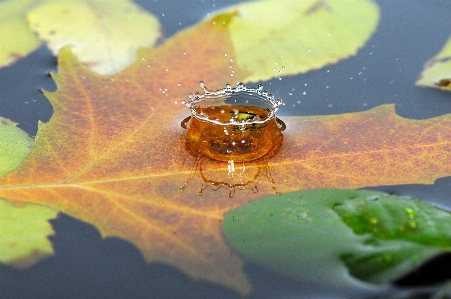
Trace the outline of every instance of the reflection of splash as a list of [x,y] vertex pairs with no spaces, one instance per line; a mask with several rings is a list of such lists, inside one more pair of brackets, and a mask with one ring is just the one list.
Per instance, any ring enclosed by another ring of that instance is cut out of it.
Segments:
[[190,176],[180,189],[185,190],[186,186],[196,178],[200,180],[199,196],[202,196],[205,190],[209,188],[214,191],[216,191],[222,188],[228,190],[230,199],[235,196],[235,190],[244,190],[249,189],[254,193],[258,193],[258,188],[257,186],[261,178],[267,177],[266,178],[277,195],[281,194],[276,191],[276,184],[271,175],[270,168],[266,159],[262,158],[257,160],[245,162],[235,162],[230,159],[227,163],[219,161],[215,161],[202,156],[198,156],[195,162]]

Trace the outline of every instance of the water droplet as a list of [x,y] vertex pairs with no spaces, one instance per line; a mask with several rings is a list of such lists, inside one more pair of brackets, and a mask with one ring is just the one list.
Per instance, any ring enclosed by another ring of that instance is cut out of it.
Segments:
[[379,220],[375,217],[371,217],[369,220],[370,224],[374,224],[372,225],[378,224]]
[[228,56],[228,53],[224,53],[224,56]]
[[142,58],[143,62],[145,59],[143,56]]
[[292,96],[293,94],[293,92],[289,92],[289,95]]
[[305,91],[301,94],[306,95],[308,93]]
[[384,254],[383,257],[384,262],[388,263],[392,262],[392,256],[389,254]]
[[176,101],[174,101],[174,104],[178,104],[178,102]]
[[179,86],[181,86],[181,83],[176,84]]
[[405,209],[405,213],[406,212],[409,219],[414,219],[416,215],[414,210],[410,207],[406,207]]

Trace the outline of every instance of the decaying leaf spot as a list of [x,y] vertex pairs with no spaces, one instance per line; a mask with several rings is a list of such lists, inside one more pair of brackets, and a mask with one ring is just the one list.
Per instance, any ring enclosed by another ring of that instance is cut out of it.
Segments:
[[430,59],[425,63],[424,68],[419,78],[416,83],[416,85],[428,87],[438,88],[445,91],[451,91],[451,36],[441,50],[435,56]]
[[327,1],[321,0],[319,0],[312,5],[305,11],[305,15],[309,15],[316,12],[317,11],[322,9],[328,11],[328,12],[332,11],[331,7],[328,5]]
[[451,79],[441,79],[437,84],[436,82],[437,86],[444,87],[448,87],[451,83]]

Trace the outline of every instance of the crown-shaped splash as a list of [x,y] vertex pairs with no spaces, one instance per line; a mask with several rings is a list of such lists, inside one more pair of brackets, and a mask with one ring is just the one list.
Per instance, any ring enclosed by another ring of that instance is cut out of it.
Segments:
[[199,82],[204,93],[189,94],[189,101],[185,103],[191,110],[191,116],[182,121],[182,127],[186,129],[186,147],[190,153],[196,155],[200,154],[213,160],[226,161],[249,161],[264,157],[269,157],[275,154],[279,149],[283,139],[282,132],[285,128],[285,124],[274,116],[282,102],[282,99],[275,99],[273,94],[263,89],[261,84],[254,88],[249,88],[240,83],[234,88],[227,84],[225,88],[213,91],[206,88],[204,82]]
[[[275,99],[274,94],[270,93],[266,90],[263,90],[263,84],[258,84],[256,88],[247,87],[241,82],[237,83],[236,88],[227,83],[225,88],[218,90],[209,90],[205,85],[203,81],[198,82],[203,90],[203,93],[188,94],[190,100],[186,102],[182,101],[187,106],[191,109],[193,116],[203,120],[210,121],[220,125],[241,124],[247,123],[262,124],[274,117],[276,112],[282,103],[282,98]],[[235,116],[223,121],[209,115],[203,107],[210,106],[217,106],[222,104],[231,105],[256,106],[269,111],[263,115],[245,115],[249,117],[244,117],[237,109]]]

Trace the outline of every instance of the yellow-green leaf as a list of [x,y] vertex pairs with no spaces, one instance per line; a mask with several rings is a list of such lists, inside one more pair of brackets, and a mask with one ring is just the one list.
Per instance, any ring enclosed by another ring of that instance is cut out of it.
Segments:
[[53,254],[53,248],[47,236],[55,234],[48,220],[56,217],[58,212],[52,209],[43,206],[32,204],[20,205],[16,205],[6,200],[0,199],[0,262],[18,268],[25,268],[31,266],[37,262]]
[[17,127],[17,123],[13,122],[8,119],[4,118],[0,116],[0,176],[1,176],[10,171],[14,170],[28,153],[31,148],[33,141],[26,133]]
[[424,69],[415,85],[429,87],[439,88],[443,90],[451,91],[451,37],[450,37],[440,52],[426,63]]
[[[24,268],[30,266],[52,254],[53,250],[50,242],[46,237],[53,234],[53,230],[48,220],[56,217],[57,211],[40,205],[30,204],[14,203],[0,198],[0,262],[19,268]],[[32,139],[24,132],[16,127],[17,124],[5,118],[0,117],[0,176],[10,171],[14,170],[28,153],[33,143]]]
[[25,12],[36,0],[10,0],[8,1],[0,1],[0,10],[1,14],[0,21],[0,67],[8,65],[14,62],[18,59],[30,53],[40,45],[40,41],[33,33],[29,27],[25,19]]
[[287,0],[283,1],[271,0],[245,2],[225,9],[227,11],[236,11],[236,15],[230,23],[229,28],[235,49],[235,54],[233,58],[239,67],[252,73],[244,81],[253,81],[266,80],[271,78],[302,73],[319,68],[356,54],[358,49],[362,47],[376,29],[379,18],[379,7],[369,0]]
[[100,0],[67,1],[47,0],[29,12],[27,16],[32,30],[36,32],[40,38],[46,41],[53,53],[57,54],[62,47],[66,45],[71,46],[73,52],[81,62],[87,65],[91,70],[103,74],[111,74],[120,71],[136,60],[136,48],[153,46],[161,36],[161,31],[158,19],[135,4],[127,0],[106,1]]

